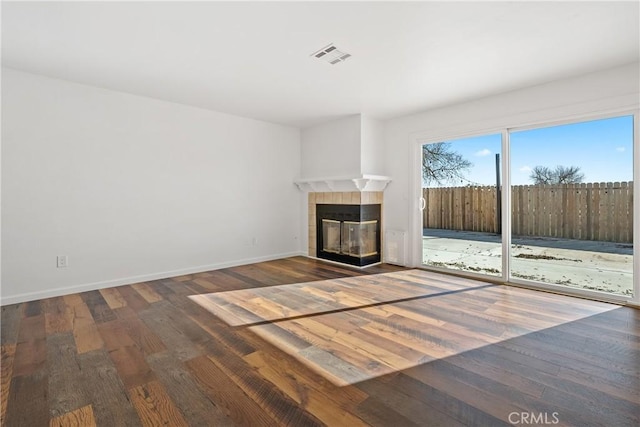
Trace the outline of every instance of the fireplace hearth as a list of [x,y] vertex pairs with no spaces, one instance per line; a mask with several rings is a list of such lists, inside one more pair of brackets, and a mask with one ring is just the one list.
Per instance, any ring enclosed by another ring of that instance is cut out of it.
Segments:
[[318,258],[335,261],[357,266],[365,266],[380,262],[381,258],[381,236],[381,204],[354,205],[338,204],[316,204],[316,252]]

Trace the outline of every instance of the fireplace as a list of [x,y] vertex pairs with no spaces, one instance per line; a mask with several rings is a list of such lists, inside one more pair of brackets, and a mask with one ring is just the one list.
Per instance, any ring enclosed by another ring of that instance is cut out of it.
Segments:
[[380,216],[381,204],[356,205],[336,204],[316,204],[316,249],[317,257],[357,266],[365,266],[380,262],[381,258],[380,250],[381,244]]

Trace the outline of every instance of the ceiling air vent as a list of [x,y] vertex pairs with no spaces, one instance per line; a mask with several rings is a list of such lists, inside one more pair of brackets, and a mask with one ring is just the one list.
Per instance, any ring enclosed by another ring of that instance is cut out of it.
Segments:
[[331,44],[309,55],[322,60],[334,65],[344,61],[352,56],[347,53],[343,52],[338,49],[332,44]]

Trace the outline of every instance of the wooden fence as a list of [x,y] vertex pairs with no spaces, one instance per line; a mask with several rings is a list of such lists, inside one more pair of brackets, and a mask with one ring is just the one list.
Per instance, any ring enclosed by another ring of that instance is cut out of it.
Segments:
[[[633,239],[633,182],[610,182],[555,185],[534,185],[512,186],[511,200],[512,208],[512,234],[518,236],[534,236],[631,243]],[[430,228],[487,232],[495,233],[499,231],[496,210],[496,186],[468,186],[466,187],[424,188],[423,193],[426,205],[423,215],[423,227]]]

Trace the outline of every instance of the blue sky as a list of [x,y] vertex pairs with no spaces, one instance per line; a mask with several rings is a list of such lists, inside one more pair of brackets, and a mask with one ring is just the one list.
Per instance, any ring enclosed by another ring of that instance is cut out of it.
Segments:
[[[567,166],[578,166],[585,175],[584,182],[633,181],[633,116],[624,116],[615,118],[515,132],[511,133],[511,151],[512,185],[532,184],[529,177],[531,169],[536,166],[547,166],[552,168],[558,165]],[[451,148],[473,163],[473,168],[465,175],[468,181],[449,185],[465,185],[469,183],[488,185],[495,185],[495,154],[501,152],[501,136],[497,134],[451,141]]]

